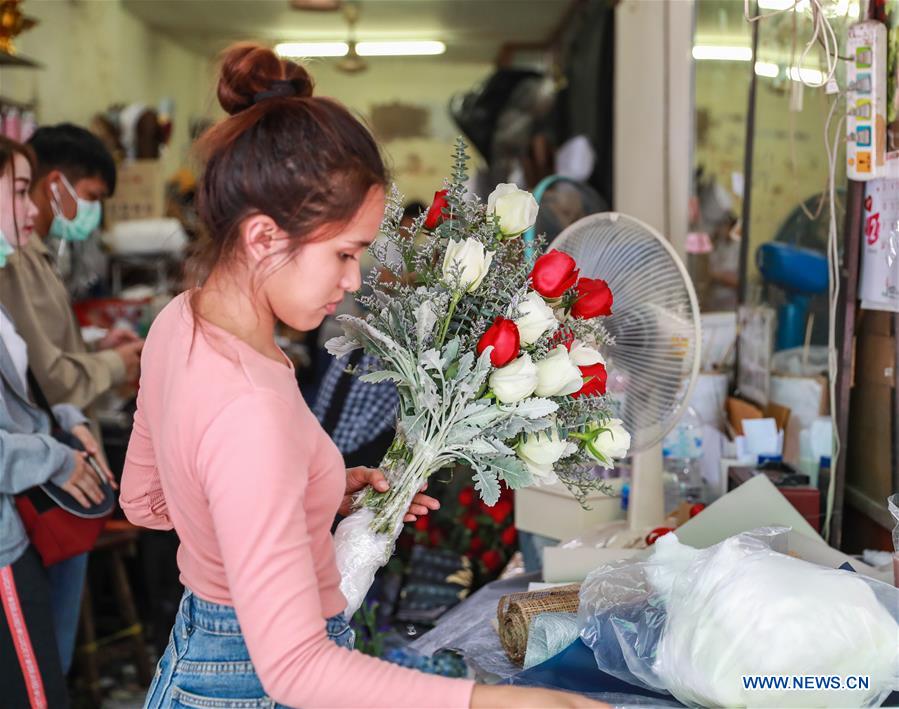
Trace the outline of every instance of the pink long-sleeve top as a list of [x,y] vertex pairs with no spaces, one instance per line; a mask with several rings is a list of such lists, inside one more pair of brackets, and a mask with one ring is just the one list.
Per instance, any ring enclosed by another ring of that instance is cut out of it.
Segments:
[[330,528],[345,489],[345,471],[341,455],[300,396],[292,367],[267,358],[235,336],[204,322],[196,331],[187,293],[173,300],[155,320],[143,349],[141,384],[119,499],[129,521],[152,529],[176,529],[180,540],[178,562],[183,584],[204,600],[234,606],[254,665],[266,692],[278,703],[296,707],[469,707],[473,683],[426,675],[341,648],[326,638],[325,619],[345,609]]

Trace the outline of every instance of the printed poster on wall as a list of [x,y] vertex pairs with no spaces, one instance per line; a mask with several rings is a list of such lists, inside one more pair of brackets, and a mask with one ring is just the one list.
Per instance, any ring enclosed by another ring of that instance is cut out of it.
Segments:
[[861,271],[858,296],[861,300],[863,308],[899,312],[899,179],[876,179],[866,183],[865,192]]

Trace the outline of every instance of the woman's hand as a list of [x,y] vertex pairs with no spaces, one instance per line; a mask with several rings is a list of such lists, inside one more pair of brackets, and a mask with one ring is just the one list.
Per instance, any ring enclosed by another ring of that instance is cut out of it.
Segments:
[[95,472],[86,460],[86,453],[72,449],[71,453],[75,462],[75,467],[73,473],[65,483],[60,486],[63,490],[69,494],[80,504],[87,509],[94,503],[98,504],[103,501],[104,495]]
[[78,424],[69,432],[81,442],[85,449],[85,452],[91,455],[98,464],[106,480],[114,490],[118,488],[115,478],[105,459],[105,457],[87,425],[83,424]]
[[103,350],[110,349],[139,340],[138,335],[131,330],[126,328],[112,328],[107,333],[97,344],[97,350]]
[[[389,486],[382,472],[378,469],[360,466],[347,469],[346,488],[344,498],[337,513],[343,516],[348,516],[352,511],[352,501],[353,495],[369,485],[379,492],[387,492]],[[426,515],[430,511],[439,509],[440,504],[436,499],[421,493],[427,488],[426,483],[421,489],[420,493],[416,494],[404,518],[404,522],[416,521],[417,517]]]

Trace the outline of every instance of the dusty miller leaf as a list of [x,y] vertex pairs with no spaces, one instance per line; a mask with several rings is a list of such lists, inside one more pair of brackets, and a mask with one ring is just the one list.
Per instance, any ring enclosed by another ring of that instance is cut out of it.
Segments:
[[506,456],[493,458],[489,462],[489,466],[495,470],[511,489],[520,489],[528,486],[532,484],[533,478],[532,474],[521,460],[516,457]]
[[494,505],[499,500],[500,492],[499,484],[495,473],[491,471],[482,468],[478,468],[473,471],[474,483],[474,487],[480,494],[482,500],[489,506]]
[[510,406],[499,407],[503,410],[515,415],[530,419],[537,419],[546,417],[555,412],[558,408],[558,404],[546,398],[532,397],[516,403]]
[[433,333],[437,321],[437,317],[430,303],[426,301],[419,305],[415,312],[416,322],[416,335],[419,346],[423,345]]
[[362,344],[354,337],[342,335],[331,338],[325,343],[325,347],[330,354],[336,357],[342,357],[362,347]]
[[386,381],[392,381],[398,384],[406,383],[405,377],[396,372],[387,370],[381,370],[379,371],[371,372],[360,376],[359,380],[367,383],[374,384]]

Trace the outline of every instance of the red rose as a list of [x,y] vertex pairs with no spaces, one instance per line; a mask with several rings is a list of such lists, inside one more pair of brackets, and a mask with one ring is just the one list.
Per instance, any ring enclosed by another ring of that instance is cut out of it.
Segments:
[[443,536],[440,530],[435,529],[430,531],[429,536],[429,543],[434,547],[438,547],[442,544],[443,540]]
[[433,202],[428,210],[424,224],[424,227],[429,230],[433,230],[447,218],[443,212],[446,207],[448,207],[448,202],[446,198],[448,190],[440,190],[435,193]]
[[503,522],[508,518],[512,511],[512,503],[507,500],[500,499],[493,507],[490,507],[485,510],[488,515],[498,524]]
[[515,544],[517,537],[517,532],[514,526],[508,526],[501,534],[500,539],[503,545],[509,547]]
[[567,254],[556,250],[553,250],[537,258],[530,276],[534,290],[546,298],[557,298],[576,283],[578,276],[577,264],[573,258]]
[[474,500],[474,492],[471,487],[467,487],[460,491],[458,497],[458,501],[461,506],[466,507],[470,506]]
[[429,521],[427,516],[418,517],[414,523],[414,528],[419,531],[427,531],[429,525]]
[[492,549],[487,551],[482,555],[481,560],[488,571],[492,572],[497,570],[501,566],[502,560],[498,552]]
[[501,317],[497,317],[478,342],[476,348],[477,355],[481,355],[488,346],[493,346],[490,359],[493,366],[499,368],[504,366],[513,360],[518,356],[520,347],[520,337],[517,325],[511,320]]
[[601,395],[606,394],[607,376],[607,372],[605,367],[601,362],[597,364],[579,367],[580,370],[585,380],[589,378],[584,384],[581,389],[571,395],[574,399],[582,396]]
[[466,516],[463,520],[463,525],[467,528],[472,531],[476,531],[478,527],[477,522],[474,517],[470,516]]
[[469,545],[469,552],[476,553],[480,551],[483,547],[483,540],[479,537],[473,536]]
[[582,278],[577,283],[577,299],[572,308],[571,313],[575,318],[586,319],[602,316],[607,316],[612,314],[613,295],[605,280]]

